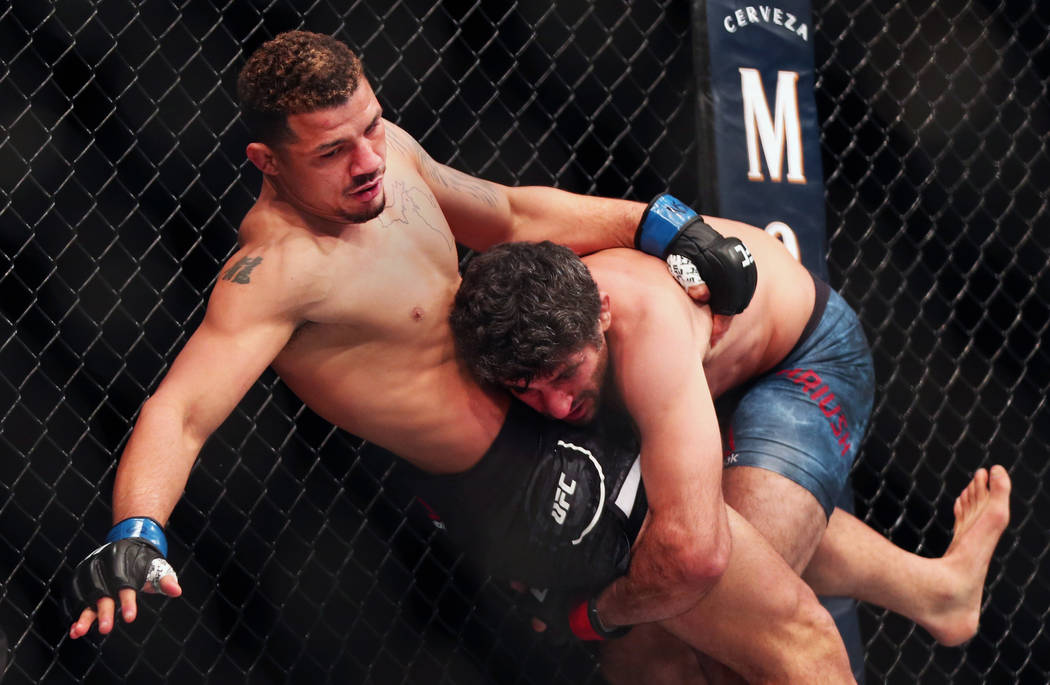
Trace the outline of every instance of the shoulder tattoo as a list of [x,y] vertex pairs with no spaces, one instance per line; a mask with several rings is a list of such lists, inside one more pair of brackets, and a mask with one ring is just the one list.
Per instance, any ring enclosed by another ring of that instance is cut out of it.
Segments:
[[407,157],[414,157],[423,176],[431,182],[452,190],[464,193],[492,208],[497,205],[497,194],[490,183],[436,162],[415,139],[393,128],[388,134],[387,138],[394,148]]
[[245,284],[250,283],[250,275],[253,269],[263,262],[263,257],[244,257],[239,260],[222,275],[222,280],[230,281],[234,283]]
[[427,157],[423,162],[424,174],[434,182],[452,190],[468,195],[474,199],[490,207],[495,207],[497,203],[497,195],[493,186],[489,182],[469,175],[447,166],[437,164],[432,158]]

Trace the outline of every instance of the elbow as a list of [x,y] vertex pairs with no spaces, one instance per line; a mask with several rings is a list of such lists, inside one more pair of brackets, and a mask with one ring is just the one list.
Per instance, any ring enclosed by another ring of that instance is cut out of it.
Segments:
[[727,535],[714,544],[705,546],[698,559],[693,562],[693,571],[698,581],[707,587],[713,586],[727,570],[731,553],[731,542]]
[[184,405],[169,401],[164,394],[158,393],[148,398],[142,406],[135,429],[152,436],[165,436],[170,440],[174,440],[171,446],[177,445],[183,449],[198,451],[211,432],[194,420],[193,415]]
[[731,551],[731,541],[729,536],[718,536],[717,538],[703,541],[697,541],[679,550],[676,556],[676,565],[682,584],[705,592],[716,584],[728,567]]

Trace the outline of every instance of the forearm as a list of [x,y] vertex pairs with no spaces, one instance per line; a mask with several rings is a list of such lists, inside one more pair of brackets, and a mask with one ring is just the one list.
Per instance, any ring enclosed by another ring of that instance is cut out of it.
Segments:
[[689,611],[662,622],[661,626],[691,646],[733,669],[749,682],[834,683],[852,682],[847,654],[830,615],[821,607],[813,593],[749,522],[730,508],[728,512],[734,544],[728,566],[721,579],[702,601]]
[[587,254],[611,247],[633,247],[635,233],[646,205],[638,202],[581,195],[547,187],[517,187],[506,189],[513,219],[510,240],[535,242],[545,240],[567,245],[579,254]]
[[730,557],[732,542],[725,506],[720,504],[721,510],[706,518],[704,530],[694,530],[674,523],[665,526],[658,518],[649,521],[633,551],[628,573],[605,588],[597,598],[597,610],[602,623],[609,627],[665,620],[689,610],[697,604],[718,582]]
[[113,496],[113,513],[114,523],[130,517],[151,517],[164,525],[182,494],[202,442],[187,430],[184,415],[176,409],[151,401],[145,404],[118,466]]

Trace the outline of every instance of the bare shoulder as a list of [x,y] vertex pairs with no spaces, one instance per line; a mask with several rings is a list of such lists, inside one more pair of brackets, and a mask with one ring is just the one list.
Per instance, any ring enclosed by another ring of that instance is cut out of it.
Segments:
[[333,253],[339,249],[336,239],[292,234],[261,240],[245,241],[240,248],[222,267],[209,303],[209,313],[213,310],[230,319],[280,318],[298,321],[306,319],[311,306],[326,297],[334,278]]
[[395,154],[398,158],[419,172],[430,162],[430,157],[414,137],[400,127],[390,121],[384,120],[387,142],[391,152]]
[[708,308],[696,305],[672,277],[665,261],[632,249],[618,248],[598,252],[587,256],[584,260],[600,290],[609,295],[614,320],[635,329],[649,324],[655,319],[674,317],[690,320],[707,317]]
[[666,263],[659,259],[633,249],[615,248],[600,251],[582,258],[600,289],[623,298],[643,298],[649,294],[660,291],[672,284]]

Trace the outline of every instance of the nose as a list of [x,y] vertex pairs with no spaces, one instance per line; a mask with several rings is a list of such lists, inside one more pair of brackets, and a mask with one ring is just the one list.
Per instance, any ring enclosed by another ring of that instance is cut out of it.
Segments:
[[569,393],[561,391],[554,390],[547,393],[545,398],[546,414],[557,419],[561,419],[571,413],[573,402],[573,395]]
[[373,174],[381,168],[383,163],[383,158],[375,145],[369,144],[365,144],[360,146],[351,157],[350,175],[354,177]]

